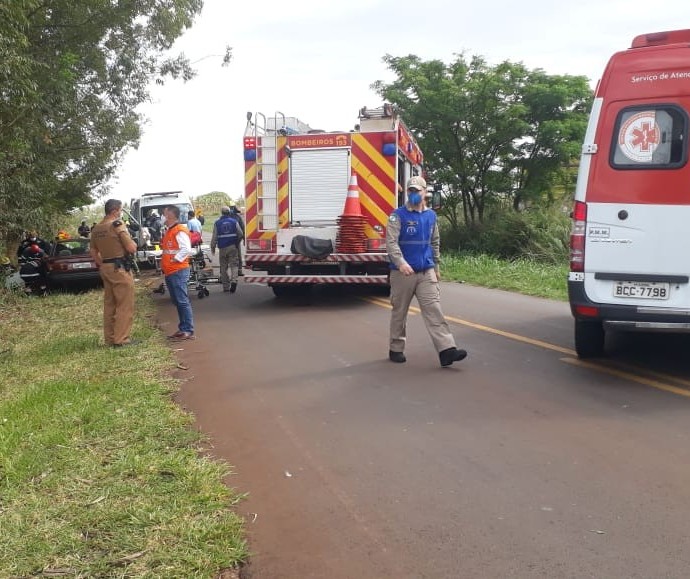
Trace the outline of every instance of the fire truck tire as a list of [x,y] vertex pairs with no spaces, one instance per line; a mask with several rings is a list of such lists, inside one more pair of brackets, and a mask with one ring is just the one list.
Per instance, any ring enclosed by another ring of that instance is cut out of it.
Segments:
[[272,290],[276,298],[291,297],[295,297],[303,295],[310,291],[311,286],[307,284],[293,285],[282,285],[278,284],[272,286]]

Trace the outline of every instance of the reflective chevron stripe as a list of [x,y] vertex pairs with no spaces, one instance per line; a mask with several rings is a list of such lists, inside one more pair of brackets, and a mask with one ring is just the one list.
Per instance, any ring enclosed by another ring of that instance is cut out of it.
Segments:
[[244,283],[290,284],[355,284],[386,285],[389,283],[387,275],[373,275],[369,276],[347,275],[335,275],[331,276],[323,275],[310,276],[306,275],[244,275]]
[[255,263],[264,263],[269,262],[273,263],[282,262],[326,263],[352,262],[359,263],[381,263],[388,262],[388,256],[384,253],[339,254],[331,254],[324,258],[314,260],[299,254],[256,254],[246,253],[245,260],[248,264]]

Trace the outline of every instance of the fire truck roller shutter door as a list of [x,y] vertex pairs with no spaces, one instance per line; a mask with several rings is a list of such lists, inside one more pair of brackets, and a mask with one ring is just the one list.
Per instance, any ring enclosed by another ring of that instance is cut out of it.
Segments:
[[291,158],[291,211],[292,221],[303,224],[328,222],[334,223],[342,211],[347,193],[350,175],[349,148],[321,149],[293,150]]

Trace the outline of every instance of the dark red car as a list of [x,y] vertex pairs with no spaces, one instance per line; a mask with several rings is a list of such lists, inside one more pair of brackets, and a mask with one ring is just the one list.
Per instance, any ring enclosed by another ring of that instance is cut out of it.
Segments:
[[47,282],[50,288],[67,289],[89,285],[95,286],[101,283],[99,271],[90,254],[90,242],[88,238],[59,239],[53,243],[44,259],[45,271]]

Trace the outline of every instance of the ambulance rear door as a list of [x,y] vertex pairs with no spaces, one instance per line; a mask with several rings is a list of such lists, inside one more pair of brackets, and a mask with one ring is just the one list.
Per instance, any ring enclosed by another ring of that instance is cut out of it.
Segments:
[[598,131],[596,161],[592,163],[585,201],[587,210],[585,249],[585,292],[592,301],[600,303],[663,307],[690,307],[690,286],[687,282],[690,271],[690,167],[688,163],[688,107],[690,100],[657,98],[644,100],[604,102]]

